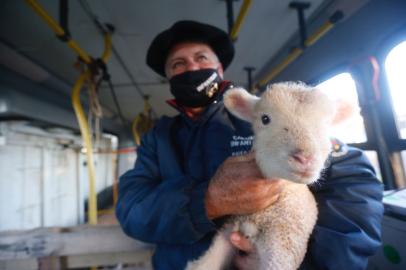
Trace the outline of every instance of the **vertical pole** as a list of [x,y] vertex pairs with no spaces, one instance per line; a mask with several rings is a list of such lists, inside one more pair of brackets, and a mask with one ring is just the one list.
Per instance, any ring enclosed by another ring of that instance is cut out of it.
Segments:
[[230,35],[234,24],[233,4],[233,1],[235,0],[224,0],[226,1],[227,13],[228,31],[228,32]]
[[385,185],[385,189],[392,189],[396,188],[394,171],[391,160],[391,156],[393,152],[388,145],[388,139],[384,133],[384,128],[381,123],[377,104],[380,98],[377,94],[373,82],[373,77],[379,75],[379,66],[374,66],[373,59],[369,59],[358,62],[350,67],[350,71],[356,83],[357,89],[359,96],[359,101],[361,108],[361,113],[365,122],[368,141],[372,142],[374,146],[374,149],[377,153],[382,176]]
[[68,26],[69,8],[68,0],[60,0],[59,11],[59,19],[60,25],[65,32],[65,34],[64,38],[70,39],[70,34]]
[[248,71],[247,72],[247,83],[248,91],[250,91],[250,93],[253,87],[252,78],[252,73],[255,69],[254,67],[248,66],[243,68],[245,69],[244,70]]
[[307,38],[306,24],[305,21],[304,14],[304,10],[310,7],[310,3],[308,2],[291,2],[289,5],[290,8],[293,8],[297,10],[299,23],[299,27],[301,39],[300,47],[303,49],[305,48],[305,42]]

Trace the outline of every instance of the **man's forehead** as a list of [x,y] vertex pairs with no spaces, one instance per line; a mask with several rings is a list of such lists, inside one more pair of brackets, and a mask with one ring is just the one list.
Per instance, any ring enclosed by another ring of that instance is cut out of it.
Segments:
[[179,57],[185,56],[199,52],[208,52],[214,55],[215,55],[214,51],[212,50],[210,46],[204,43],[196,42],[184,42],[176,44],[172,47],[168,54],[167,60],[168,60]]

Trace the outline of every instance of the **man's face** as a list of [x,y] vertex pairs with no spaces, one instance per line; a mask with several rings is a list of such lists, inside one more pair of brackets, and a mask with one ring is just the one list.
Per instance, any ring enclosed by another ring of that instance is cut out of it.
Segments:
[[170,79],[174,76],[182,73],[188,71],[210,68],[216,69],[221,77],[223,77],[223,68],[216,55],[211,48],[207,45],[203,43],[187,42],[177,44],[170,50],[165,66],[165,72],[168,79]]

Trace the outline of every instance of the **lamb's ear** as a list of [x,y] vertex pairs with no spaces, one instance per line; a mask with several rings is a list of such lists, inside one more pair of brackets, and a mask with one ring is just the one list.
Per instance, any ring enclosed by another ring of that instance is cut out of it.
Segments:
[[359,113],[359,108],[355,103],[348,100],[341,99],[337,99],[336,101],[335,99],[335,114],[333,119],[332,122],[333,125],[339,125],[347,121],[356,114]]
[[241,119],[247,121],[251,122],[253,119],[253,115],[254,107],[260,98],[247,92],[244,88],[235,88],[227,91],[224,96],[224,103],[226,107],[232,114]]

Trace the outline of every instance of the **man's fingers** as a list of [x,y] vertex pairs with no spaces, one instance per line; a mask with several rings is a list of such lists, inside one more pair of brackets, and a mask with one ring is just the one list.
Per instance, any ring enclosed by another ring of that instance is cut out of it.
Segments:
[[243,256],[239,255],[235,257],[234,262],[234,266],[239,270],[244,270],[249,269],[247,261],[248,261],[248,257],[247,256]]
[[249,253],[253,251],[253,247],[251,242],[246,238],[238,232],[232,232],[230,236],[230,241],[234,247],[235,246],[238,249],[243,251],[247,253]]
[[283,189],[287,181],[278,179],[279,180],[267,180],[272,182],[271,183],[269,187],[269,192],[272,192],[274,194],[279,194]]
[[251,242],[240,233],[238,232],[234,232],[230,234],[230,239],[231,243],[241,252],[238,252],[234,259],[233,263],[236,268],[236,269],[241,270],[254,269],[258,269],[257,265],[258,261],[258,257],[257,252]]

